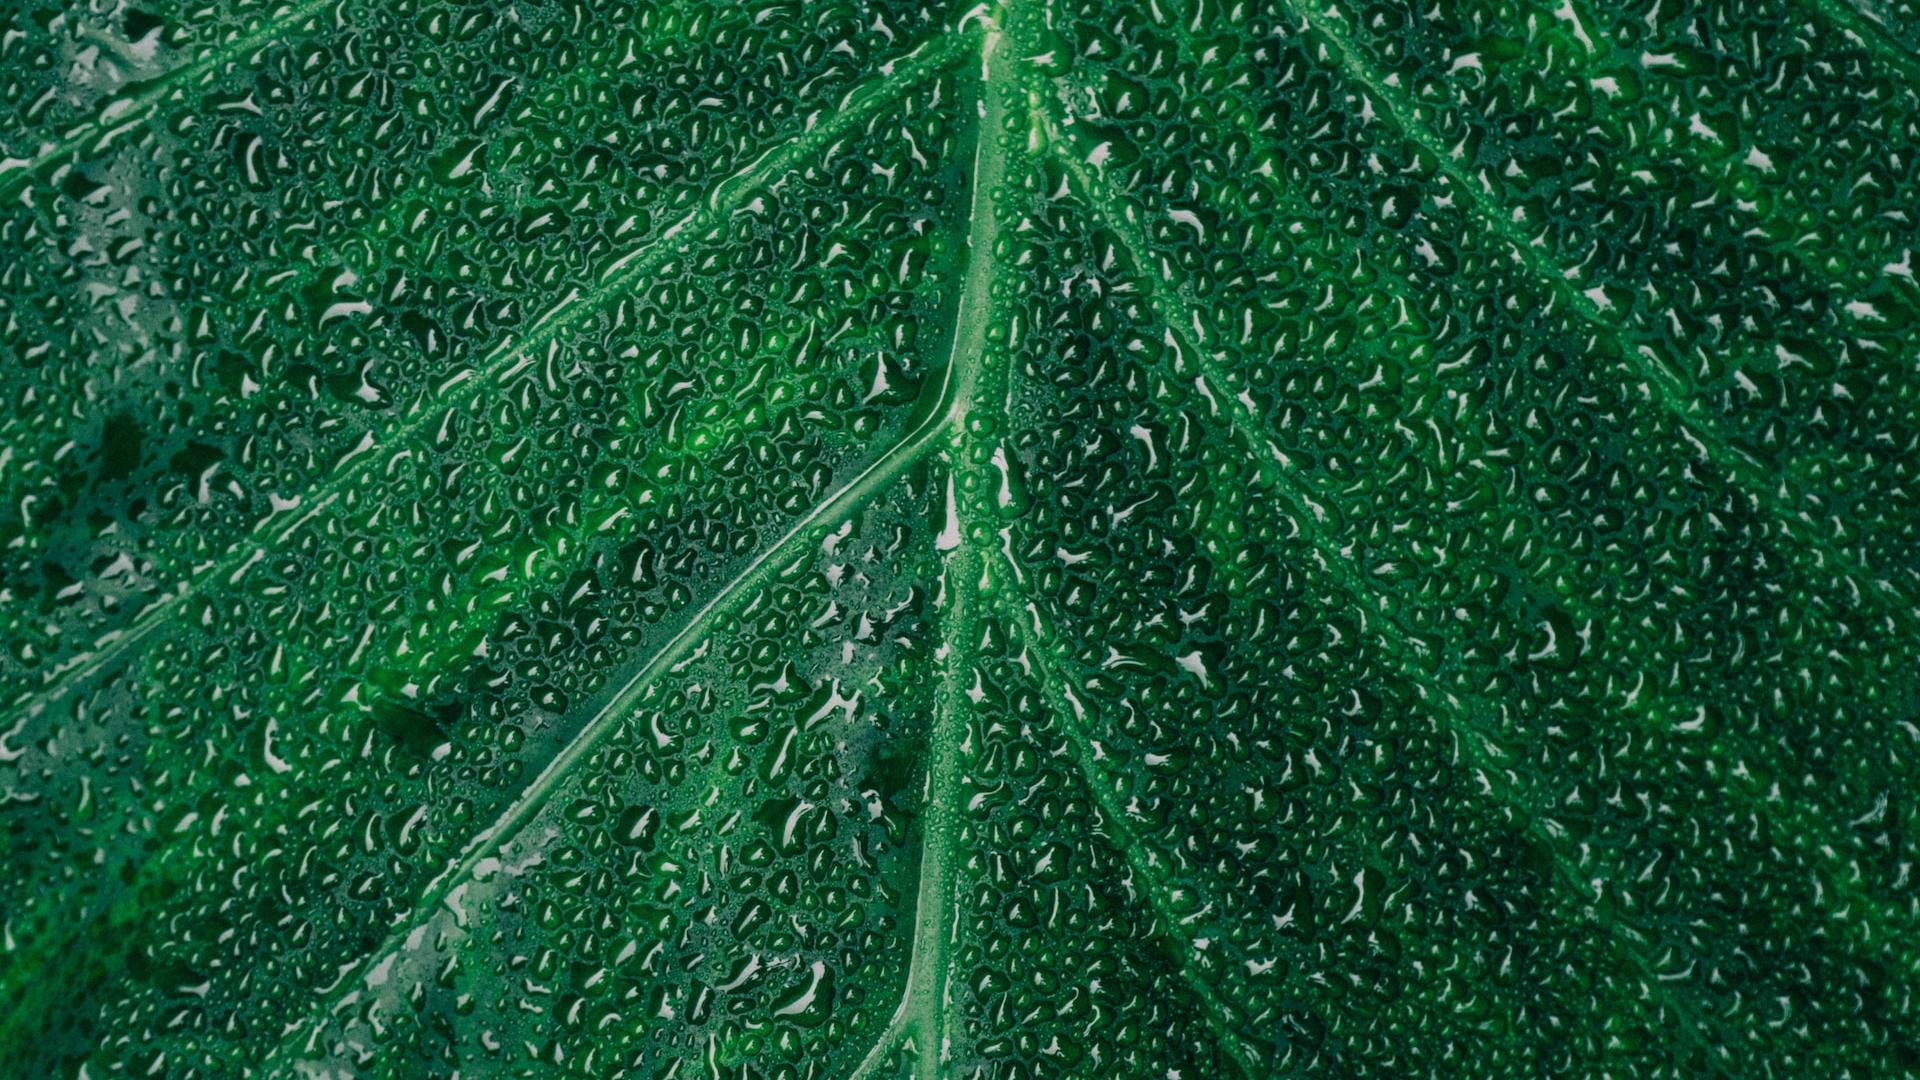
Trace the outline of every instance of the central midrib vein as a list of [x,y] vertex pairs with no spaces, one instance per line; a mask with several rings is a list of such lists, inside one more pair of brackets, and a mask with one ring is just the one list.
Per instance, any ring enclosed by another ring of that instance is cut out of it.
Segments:
[[[960,463],[950,462],[945,525],[936,546],[945,553],[940,600],[941,678],[927,740],[927,776],[923,798],[922,844],[909,966],[898,1009],[851,1075],[856,1078],[870,1076],[904,1037],[913,1039],[916,1075],[924,1080],[940,1075],[948,1033],[950,950],[955,926],[954,849],[959,827],[958,807],[967,706],[963,693],[977,634],[977,612],[969,592],[981,566],[958,515],[952,472]],[[1004,132],[1008,95],[1015,91],[1000,78],[1010,57],[997,56],[1004,37],[999,24],[983,19],[964,272],[954,318],[948,368],[953,393],[940,423],[957,448],[964,435],[964,421],[975,397],[994,313],[991,297],[999,223],[993,199],[1007,172]]]
[[[951,517],[937,544],[954,546],[947,554],[943,576],[942,642],[946,651],[939,697],[930,734],[920,895],[908,984],[912,1005],[910,1021],[916,1044],[916,1076],[928,1080],[940,1075],[947,1039],[949,952],[955,920],[953,848],[957,831],[962,738],[966,729],[963,684],[977,637],[977,616],[969,592],[980,569],[955,503],[950,471],[947,507]],[[956,396],[950,417],[956,444],[964,437],[965,417],[975,395],[991,317],[990,297],[999,225],[993,200],[1005,172],[1004,122],[1006,96],[1013,91],[994,77],[1005,70],[994,55],[1002,37],[998,27],[989,25],[982,37],[980,82],[965,275],[955,321],[952,364],[956,369]]]

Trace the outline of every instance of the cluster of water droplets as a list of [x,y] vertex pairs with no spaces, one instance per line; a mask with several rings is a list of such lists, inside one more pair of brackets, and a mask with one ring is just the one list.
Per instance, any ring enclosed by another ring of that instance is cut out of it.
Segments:
[[8,819],[0,1038],[40,1071],[269,1072],[1044,1076],[1783,1071],[1876,1076],[1914,1067],[1911,779],[1915,738],[1914,395],[1912,13],[1884,4],[1884,26],[1836,0],[1656,4],[1630,16],[1589,4],[1063,3],[935,12],[913,4],[357,4],[351,1],[178,25],[163,15],[26,14],[0,55],[52,57],[0,77],[4,345],[0,467],[0,786]]

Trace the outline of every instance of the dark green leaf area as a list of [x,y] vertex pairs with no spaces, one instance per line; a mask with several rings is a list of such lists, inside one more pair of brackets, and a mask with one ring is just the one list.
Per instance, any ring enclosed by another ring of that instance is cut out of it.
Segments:
[[0,645],[0,1071],[35,1076],[976,1078],[1901,1076],[1919,1074],[1919,689],[1920,13],[1904,0],[1470,0],[1448,4],[1209,0],[1006,0],[970,3],[279,2],[26,7],[0,18]]

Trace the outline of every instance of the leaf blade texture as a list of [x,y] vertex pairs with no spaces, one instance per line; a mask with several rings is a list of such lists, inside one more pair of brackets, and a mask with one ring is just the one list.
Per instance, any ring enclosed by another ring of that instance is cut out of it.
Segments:
[[1905,1075],[1917,1070],[1914,758],[1920,708],[1915,491],[1920,13],[1904,0],[1405,4],[1096,0],[1077,3],[307,3],[19,8],[0,21],[0,394],[0,780],[10,876],[0,896],[0,1040],[19,1075],[1138,1076]]

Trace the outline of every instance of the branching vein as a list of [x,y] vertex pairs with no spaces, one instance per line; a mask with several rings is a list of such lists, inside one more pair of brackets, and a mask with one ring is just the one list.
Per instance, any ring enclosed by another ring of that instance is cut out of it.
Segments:
[[591,288],[572,290],[525,329],[493,346],[470,370],[441,385],[440,391],[416,403],[396,425],[377,438],[371,434],[331,474],[291,501],[287,510],[267,516],[221,557],[193,572],[179,587],[146,605],[129,625],[102,638],[95,649],[59,672],[48,684],[18,700],[0,716],[0,730],[47,707],[127,653],[174,618],[188,599],[221,580],[233,585],[267,552],[372,476],[381,457],[378,449],[398,447],[446,410],[459,408],[489,389],[524,356],[558,340],[602,304],[629,291],[668,260],[695,251],[701,236],[741,205],[758,189],[845,135],[928,76],[951,62],[964,44],[954,35],[942,35],[889,66],[885,73],[850,92],[840,107],[718,185],[709,197],[656,238],[615,261]]

